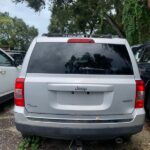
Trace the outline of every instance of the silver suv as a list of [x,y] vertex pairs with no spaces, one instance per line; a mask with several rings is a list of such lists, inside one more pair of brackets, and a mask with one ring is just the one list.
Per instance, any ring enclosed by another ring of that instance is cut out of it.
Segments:
[[115,38],[71,38],[37,37],[32,43],[25,58],[19,78],[16,79],[15,92],[15,108],[14,108],[16,127],[22,134],[44,136],[42,137],[73,139],[77,138],[86,139],[114,138],[128,136],[135,134],[141,131],[143,127],[145,113],[143,108],[144,104],[144,84],[141,80],[135,59],[128,43],[125,39]]

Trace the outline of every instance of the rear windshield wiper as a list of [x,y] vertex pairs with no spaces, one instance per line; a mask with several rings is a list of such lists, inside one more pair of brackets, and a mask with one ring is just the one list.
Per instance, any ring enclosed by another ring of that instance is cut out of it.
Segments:
[[80,67],[79,70],[92,71],[106,71],[108,69],[98,68],[86,67]]

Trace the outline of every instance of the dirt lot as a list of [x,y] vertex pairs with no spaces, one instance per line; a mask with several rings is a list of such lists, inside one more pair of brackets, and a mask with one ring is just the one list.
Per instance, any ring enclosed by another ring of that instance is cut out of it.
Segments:
[[[35,149],[42,150],[69,150],[69,146],[71,141],[55,140],[43,138],[37,138],[30,140],[24,140],[21,135],[15,128],[14,124],[13,109],[13,104],[11,101],[0,106],[0,150],[21,150],[25,149],[30,150],[37,150]],[[133,136],[130,141],[127,141],[122,144],[117,144],[113,141],[99,141],[83,142],[83,149],[86,150],[150,150],[150,122],[146,121],[144,128],[142,132],[138,134]]]

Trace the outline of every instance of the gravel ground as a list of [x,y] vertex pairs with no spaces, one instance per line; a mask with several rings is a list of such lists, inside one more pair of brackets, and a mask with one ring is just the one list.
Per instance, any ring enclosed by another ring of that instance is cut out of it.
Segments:
[[[132,137],[131,140],[125,142],[121,144],[117,144],[113,141],[87,141],[83,142],[83,149],[86,150],[150,150],[150,122],[146,120],[144,128],[142,132]],[[14,125],[13,106],[13,102],[10,101],[10,102],[4,104],[0,106],[0,150],[17,150],[18,147],[23,140],[21,135],[16,129]],[[55,140],[44,138],[40,138],[38,150],[69,150],[69,146],[71,141]],[[29,150],[32,148],[27,148],[27,150]]]

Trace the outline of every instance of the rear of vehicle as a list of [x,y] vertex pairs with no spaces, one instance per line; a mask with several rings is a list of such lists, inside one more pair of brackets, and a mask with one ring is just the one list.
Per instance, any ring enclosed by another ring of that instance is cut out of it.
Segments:
[[16,81],[15,94],[15,120],[17,129],[23,133],[33,135],[37,135],[46,137],[61,138],[80,138],[84,139],[107,138],[112,138],[131,135],[141,131],[144,123],[144,111],[143,107],[144,103],[143,99],[144,93],[144,85],[140,78],[136,62],[129,46],[126,40],[117,38],[115,39],[93,39],[57,38],[47,38],[43,37],[34,40],[30,47],[28,52],[25,58],[20,76]]

